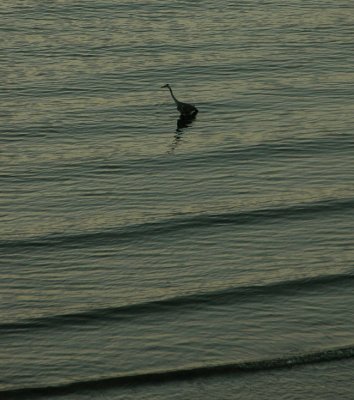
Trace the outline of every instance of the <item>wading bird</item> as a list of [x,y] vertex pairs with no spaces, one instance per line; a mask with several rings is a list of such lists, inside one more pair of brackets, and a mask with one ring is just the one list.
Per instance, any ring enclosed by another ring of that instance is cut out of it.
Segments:
[[197,114],[198,113],[198,109],[193,105],[186,103],[181,102],[177,100],[172,91],[172,89],[169,84],[167,84],[162,86],[162,88],[168,88],[175,103],[176,103],[177,109],[180,113],[182,118],[183,117],[190,118],[194,118]]

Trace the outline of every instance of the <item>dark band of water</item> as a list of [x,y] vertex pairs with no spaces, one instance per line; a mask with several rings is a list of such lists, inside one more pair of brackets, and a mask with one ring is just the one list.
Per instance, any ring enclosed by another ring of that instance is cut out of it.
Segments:
[[201,228],[215,225],[252,224],[263,223],[275,219],[291,219],[301,217],[314,217],[319,214],[329,213],[339,211],[354,209],[354,198],[348,198],[344,199],[333,199],[316,202],[311,202],[282,207],[259,209],[242,212],[191,215],[170,219],[163,221],[138,224],[112,230],[69,235],[59,235],[26,239],[12,240],[0,240],[0,248],[4,249],[38,247],[77,247],[108,245],[115,243],[128,241],[149,235],[160,235],[181,230]]
[[108,320],[117,321],[134,319],[146,314],[170,312],[174,309],[187,312],[201,306],[225,305],[243,302],[259,301],[259,296],[283,296],[298,295],[300,291],[315,290],[323,286],[334,285],[343,287],[345,285],[352,285],[354,281],[354,275],[344,274],[338,274],[334,275],[326,275],[287,281],[276,282],[264,285],[259,285],[240,287],[212,292],[182,296],[142,303],[132,304],[119,307],[115,307],[96,309],[75,313],[28,319],[20,322],[6,323],[0,324],[0,334],[7,334],[13,332],[26,331],[36,329],[62,329],[63,325],[70,326],[76,326],[89,323],[97,323]]
[[233,374],[254,373],[264,371],[279,369],[287,369],[303,365],[325,362],[337,361],[354,357],[354,345],[332,349],[326,349],[315,352],[308,353],[279,358],[240,362],[219,365],[199,366],[192,368],[162,371],[155,371],[129,375],[121,375],[113,377],[76,382],[54,386],[26,388],[22,388],[0,391],[1,398],[8,399],[23,399],[64,395],[86,390],[102,390],[112,388],[117,388],[127,386],[134,386],[150,384],[158,384],[171,381],[182,380],[189,380],[229,374]]

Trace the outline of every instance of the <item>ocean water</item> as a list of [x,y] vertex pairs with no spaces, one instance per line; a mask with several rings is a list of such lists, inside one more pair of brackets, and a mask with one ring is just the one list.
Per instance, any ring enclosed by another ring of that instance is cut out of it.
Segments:
[[[353,173],[354,79],[354,2],[319,0],[170,1],[56,0],[50,2],[6,0],[0,4],[1,21],[0,68],[1,75],[0,194],[0,399],[62,398],[66,400],[173,399],[352,399],[354,358],[354,177]],[[178,121],[178,113],[168,91],[160,86],[169,82],[179,100],[193,103],[200,109],[196,119],[184,127]]]

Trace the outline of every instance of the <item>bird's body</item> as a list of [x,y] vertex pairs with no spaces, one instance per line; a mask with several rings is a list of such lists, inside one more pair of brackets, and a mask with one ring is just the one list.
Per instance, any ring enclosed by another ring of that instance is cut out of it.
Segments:
[[187,117],[191,118],[195,117],[198,112],[198,109],[193,105],[186,103],[181,102],[177,100],[173,93],[172,89],[169,84],[165,84],[167,85],[162,86],[162,88],[168,88],[173,99],[177,107],[177,109],[183,117]]

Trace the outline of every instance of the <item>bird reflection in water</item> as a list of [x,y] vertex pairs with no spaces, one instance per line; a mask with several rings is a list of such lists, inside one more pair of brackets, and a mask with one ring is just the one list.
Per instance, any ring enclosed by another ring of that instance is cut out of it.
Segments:
[[192,124],[196,117],[194,116],[186,116],[180,115],[180,116],[177,120],[177,126],[176,133],[181,132],[182,132],[183,129],[186,128]]
[[173,153],[174,151],[180,143],[185,129],[189,127],[195,119],[195,116],[191,116],[185,117],[187,116],[180,115],[180,116],[177,120],[177,127],[175,132],[174,139],[172,143],[168,152],[169,153]]

